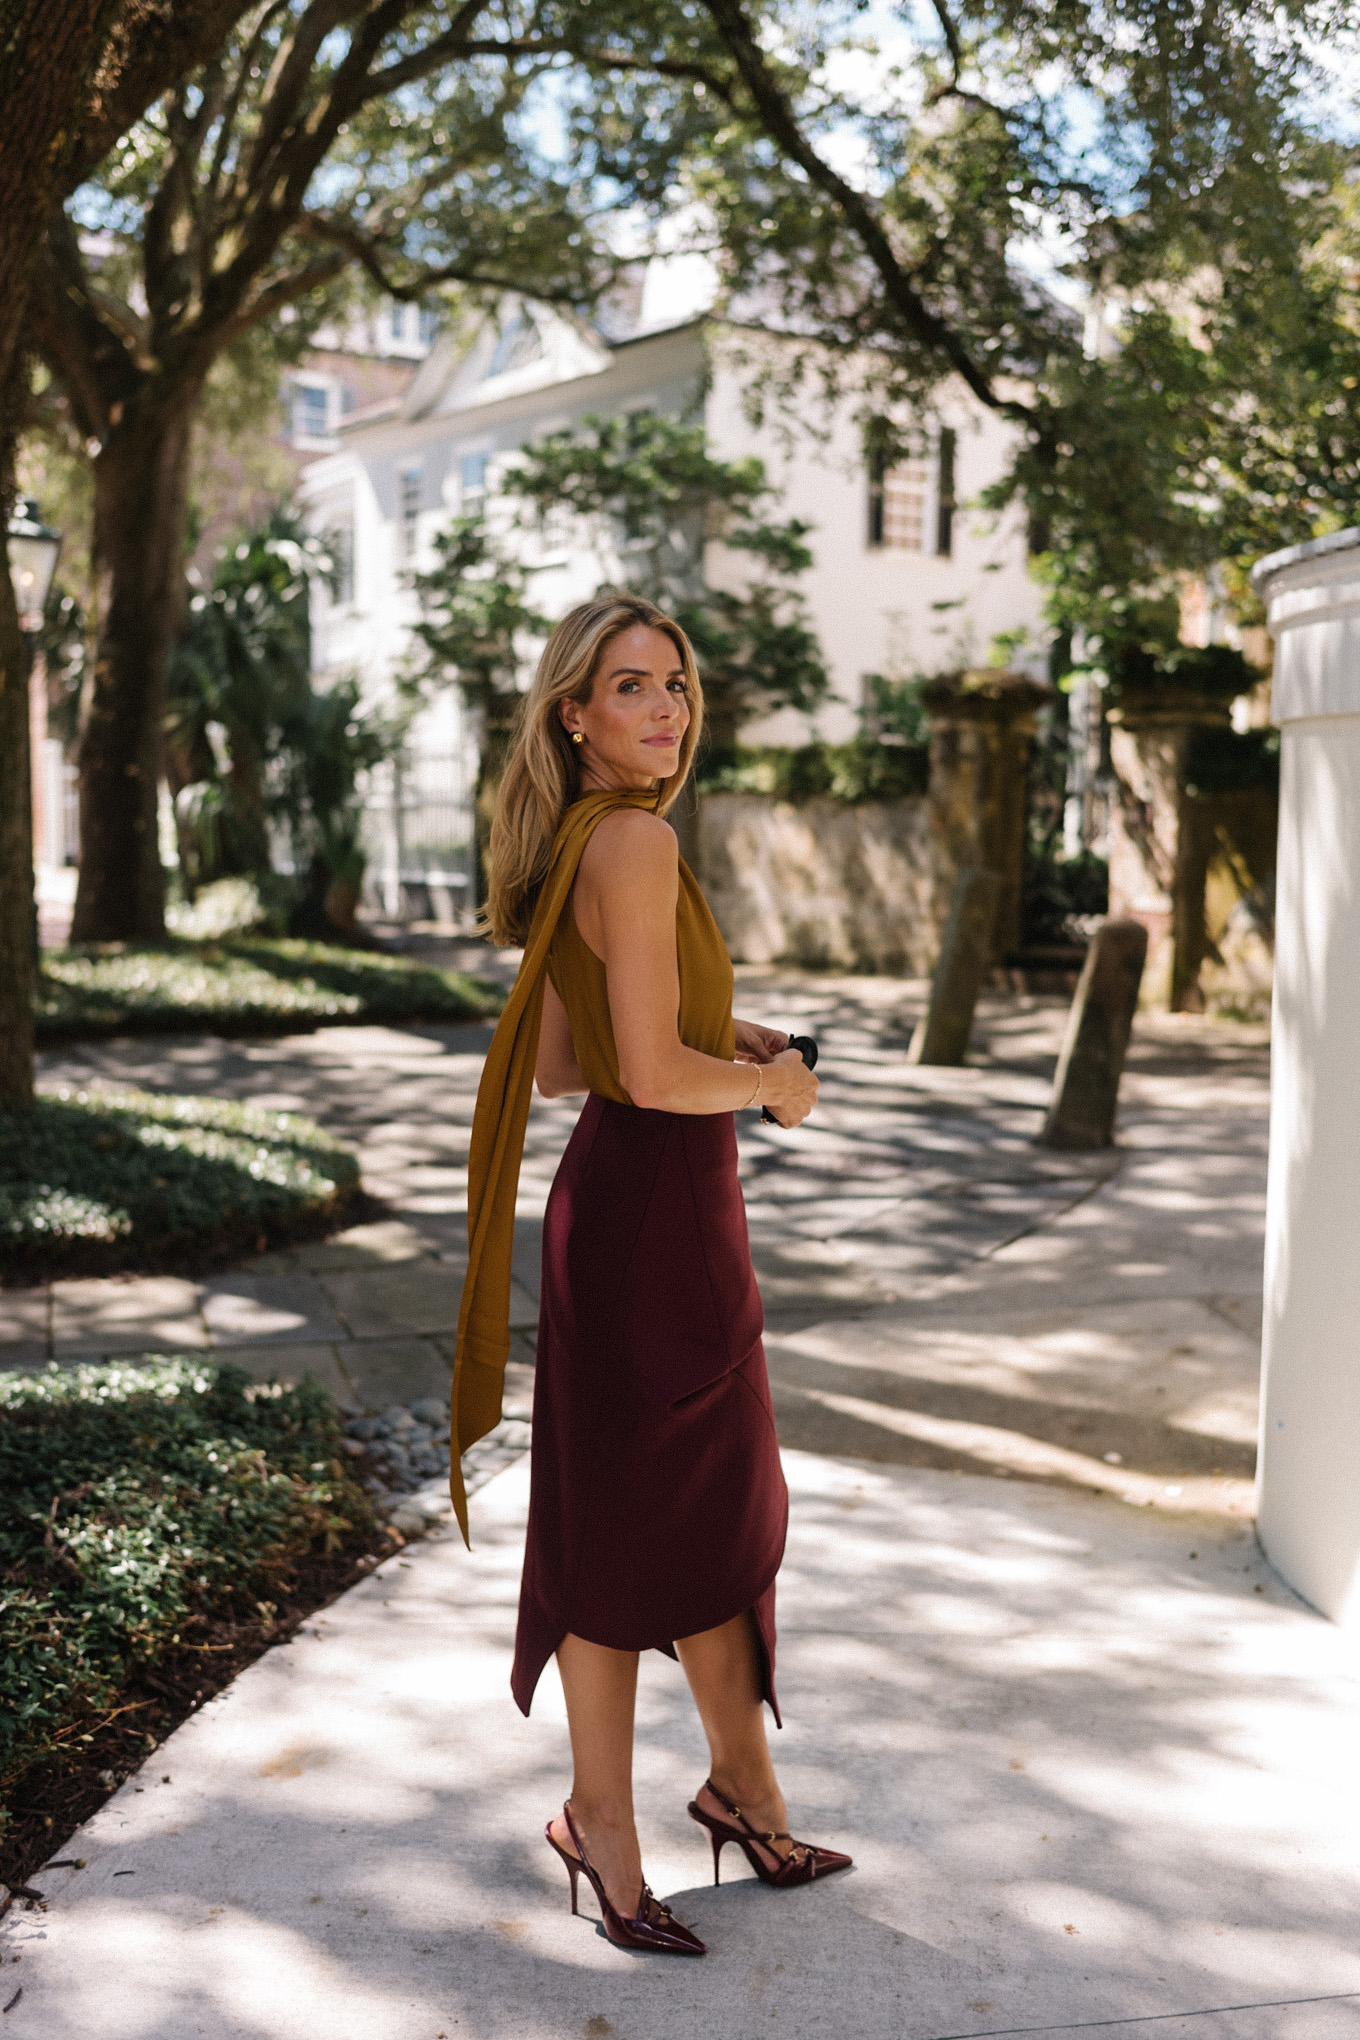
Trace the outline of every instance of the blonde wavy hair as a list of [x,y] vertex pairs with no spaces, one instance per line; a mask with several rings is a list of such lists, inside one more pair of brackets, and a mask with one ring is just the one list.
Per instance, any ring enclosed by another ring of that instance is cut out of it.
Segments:
[[636,625],[661,631],[676,647],[684,674],[690,715],[674,775],[659,781],[655,812],[663,816],[676,800],[688,776],[703,722],[703,696],[694,654],[686,634],[675,621],[643,597],[607,593],[576,606],[561,619],[548,640],[520,710],[517,729],[502,778],[490,833],[488,891],[483,920],[496,944],[518,945],[526,939],[562,817],[581,792],[580,748],[573,745],[558,710],[565,699],[588,703],[602,656],[613,639]]

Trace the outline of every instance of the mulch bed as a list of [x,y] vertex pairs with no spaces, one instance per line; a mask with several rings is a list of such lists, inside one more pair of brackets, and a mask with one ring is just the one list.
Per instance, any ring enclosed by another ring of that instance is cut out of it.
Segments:
[[[262,1616],[204,1621],[199,1642],[161,1658],[154,1668],[138,1675],[121,1691],[114,1709],[72,1724],[62,1735],[60,1749],[24,1773],[6,1792],[12,1820],[0,1833],[0,1880],[22,1904],[27,1893],[42,1893],[41,1868],[63,1853],[63,1845],[179,1725],[269,1649],[290,1639],[307,1619],[339,1597],[406,1541],[397,1530],[384,1526],[374,1537],[329,1555],[312,1555],[297,1564],[293,1589],[268,1622]],[[28,1906],[38,1906],[40,1897],[29,1895]]]

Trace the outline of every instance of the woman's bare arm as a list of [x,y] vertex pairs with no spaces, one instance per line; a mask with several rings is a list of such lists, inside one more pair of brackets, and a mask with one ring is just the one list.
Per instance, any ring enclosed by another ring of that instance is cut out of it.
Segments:
[[[738,1109],[750,1104],[756,1087],[751,1065],[723,1061],[682,1045],[678,1032],[679,984],[675,929],[678,892],[678,847],[672,830],[656,817],[636,809],[616,811],[598,825],[582,858],[573,899],[578,931],[605,964],[611,1017],[623,1087],[638,1107],[704,1115]],[[816,1102],[817,1082],[796,1051],[787,1050],[762,1066],[759,1097],[786,1126],[799,1124]]]
[[566,1011],[549,978],[545,983],[544,1002],[535,1073],[538,1091],[547,1099],[586,1091],[588,1087],[577,1060]]

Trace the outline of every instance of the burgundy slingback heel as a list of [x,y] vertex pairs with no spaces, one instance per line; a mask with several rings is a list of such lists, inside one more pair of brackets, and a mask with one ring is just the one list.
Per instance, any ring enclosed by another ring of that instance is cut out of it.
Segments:
[[[738,1843],[760,1880],[776,1889],[798,1887],[853,1865],[853,1859],[847,1854],[795,1840],[786,1832],[759,1832],[744,1818],[739,1807],[726,1801],[709,1780],[705,1784],[728,1816],[725,1821],[706,1812],[695,1799],[688,1804],[689,1816],[709,1832],[713,1851],[715,1887],[720,1881],[720,1855],[729,1841]],[[772,1844],[780,1841],[792,1842],[789,1856],[782,1858]],[[776,1868],[770,1868],[767,1856],[776,1857]]]
[[579,1875],[584,1872],[593,1887],[600,1905],[605,1933],[614,1945],[635,1950],[704,1956],[707,1946],[673,1917],[670,1909],[656,1899],[644,1881],[634,1917],[621,1916],[607,1897],[601,1877],[590,1862],[567,1801],[562,1810],[577,1857],[571,1856],[553,1836],[550,1821],[545,1829],[546,1840],[568,1867],[571,1888],[572,1914],[577,1915],[577,1888]]

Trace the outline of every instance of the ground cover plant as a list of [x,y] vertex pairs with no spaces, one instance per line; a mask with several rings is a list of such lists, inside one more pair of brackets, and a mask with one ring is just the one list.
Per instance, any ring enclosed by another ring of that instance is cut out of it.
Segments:
[[179,1356],[0,1375],[0,1877],[18,1884],[193,1705],[288,1628],[300,1602],[313,1607],[350,1582],[369,1556],[399,1541],[379,1523],[342,1450],[339,1413],[321,1387],[259,1386],[230,1366]]
[[35,1281],[57,1272],[103,1273],[136,1266],[162,1267],[196,1252],[252,1249],[307,1231],[327,1229],[359,1191],[356,1159],[341,1143],[302,1116],[216,1099],[117,1091],[60,1089],[25,1105],[0,1107],[0,1277]]
[[348,1022],[460,1021],[488,1016],[499,1010],[499,993],[467,974],[419,965],[402,958],[307,941],[243,938],[209,943],[172,941],[152,946],[112,944],[45,952],[37,1000],[36,1032],[39,1043],[59,1043],[118,1034],[204,1031],[229,1035],[288,1031]]

